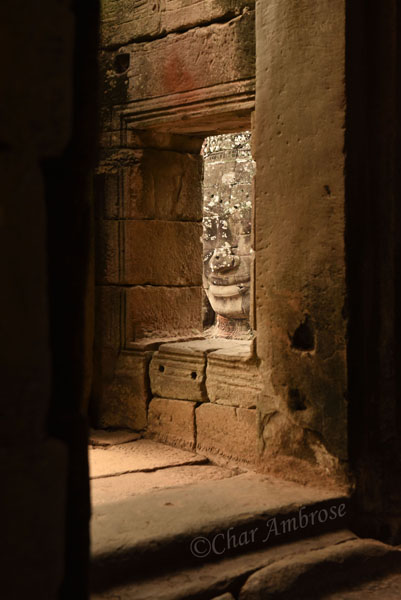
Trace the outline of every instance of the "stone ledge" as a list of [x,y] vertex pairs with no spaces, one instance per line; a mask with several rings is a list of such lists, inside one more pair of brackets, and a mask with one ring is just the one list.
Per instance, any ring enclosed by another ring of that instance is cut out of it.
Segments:
[[89,448],[90,479],[107,478],[122,475],[129,473],[148,472],[171,467],[187,465],[202,464],[208,462],[206,458],[197,454],[168,446],[148,439],[141,439],[136,441],[115,446],[111,448]]
[[208,353],[224,348],[230,348],[234,343],[230,340],[218,338],[214,339],[206,339],[164,344],[160,346],[158,351],[154,355],[149,370],[152,393],[157,396],[166,398],[188,400],[203,402],[208,401],[205,385],[206,363]]
[[[284,535],[272,536],[264,543],[268,519],[275,519],[283,531],[284,524],[296,517],[301,507],[308,513],[317,513],[332,506],[347,505],[347,499],[332,491],[309,488],[256,475],[247,474],[216,481],[207,481],[169,489],[156,491],[94,508],[92,522],[92,578],[94,592],[145,576],[146,568],[154,579],[158,571],[170,567],[193,565],[199,568],[203,560],[191,553],[191,541],[200,535],[210,540],[220,533],[239,536],[245,531],[256,528],[256,543],[228,548],[225,556],[264,549],[282,542],[318,534],[343,527],[347,519],[347,514],[329,522],[310,523],[307,528],[290,531]],[[221,555],[210,555],[207,560],[221,560]],[[174,565],[170,562],[174,556]]]

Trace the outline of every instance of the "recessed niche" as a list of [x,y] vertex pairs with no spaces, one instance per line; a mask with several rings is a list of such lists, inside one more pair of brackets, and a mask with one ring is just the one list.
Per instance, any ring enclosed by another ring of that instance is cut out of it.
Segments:
[[251,243],[252,223],[252,182],[255,166],[251,153],[251,133],[248,131],[237,133],[206,137],[202,149],[204,161],[203,200],[203,283],[205,295],[204,324],[211,335],[216,336],[238,338],[251,337],[250,317],[251,295],[251,275],[252,253]]

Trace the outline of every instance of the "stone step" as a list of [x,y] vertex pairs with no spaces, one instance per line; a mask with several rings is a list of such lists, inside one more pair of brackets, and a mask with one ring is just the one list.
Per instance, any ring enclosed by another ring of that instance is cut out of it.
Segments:
[[348,518],[348,498],[331,490],[314,489],[293,483],[280,481],[261,475],[246,473],[217,481],[203,481],[188,485],[155,491],[115,502],[94,507],[92,522],[92,590],[99,591],[159,574],[179,568],[199,567],[200,562],[210,564],[223,558],[242,555],[289,543],[294,540],[318,535],[333,530],[344,529]]
[[[154,576],[129,584],[122,584],[92,595],[91,600],[212,600],[257,600],[264,599],[289,600],[314,599],[341,600],[345,598],[370,598],[370,595],[352,595],[352,588],[363,589],[363,582],[400,570],[401,552],[377,541],[360,539],[348,530],[340,530],[247,553],[236,557],[220,558],[219,562],[199,562],[197,566],[181,569],[176,564],[176,569],[159,576]],[[373,595],[372,599],[397,598],[391,594],[386,595],[386,585],[382,582],[380,586],[382,596]],[[399,584],[393,577],[390,584],[391,589],[396,589]],[[349,590],[350,596],[343,595],[345,589]]]

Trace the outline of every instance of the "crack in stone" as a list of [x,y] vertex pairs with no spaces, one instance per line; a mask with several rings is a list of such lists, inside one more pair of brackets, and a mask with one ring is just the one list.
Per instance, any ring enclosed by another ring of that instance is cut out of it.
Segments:
[[209,459],[205,457],[190,461],[181,462],[176,464],[171,465],[167,465],[156,467],[151,467],[134,470],[128,470],[115,473],[101,475],[95,476],[90,477],[91,480],[115,477],[117,477],[128,474],[143,473],[147,473],[156,472],[160,470],[166,470],[166,469],[193,465],[195,466],[208,464],[210,463]]
[[224,25],[233,23],[241,19],[246,13],[255,12],[254,7],[244,7],[239,14],[238,11],[231,11],[220,17],[217,17],[213,20],[192,27],[184,25],[170,31],[161,32],[154,34],[149,34],[133,38],[121,44],[107,44],[101,47],[102,50],[107,51],[115,51],[129,45],[147,43],[164,39],[173,35],[175,36],[184,34],[190,31],[194,31],[206,28],[215,25]]

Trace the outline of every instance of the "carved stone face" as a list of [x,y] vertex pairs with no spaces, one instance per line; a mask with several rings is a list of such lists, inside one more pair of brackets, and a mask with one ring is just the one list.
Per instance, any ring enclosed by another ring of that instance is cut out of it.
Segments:
[[216,314],[231,319],[249,319],[250,299],[251,236],[251,202],[248,196],[239,202],[237,198],[225,200],[212,193],[209,202],[205,202],[203,223],[204,227],[203,243],[204,259],[204,287],[210,303]]
[[[204,157],[203,204],[203,286],[216,318],[212,335],[227,337],[241,337],[251,334],[249,326],[252,249],[251,250],[252,181],[254,170],[250,144],[250,132],[243,132],[236,134],[226,134],[214,136],[205,139],[202,151]],[[209,314],[205,305],[205,315]]]

